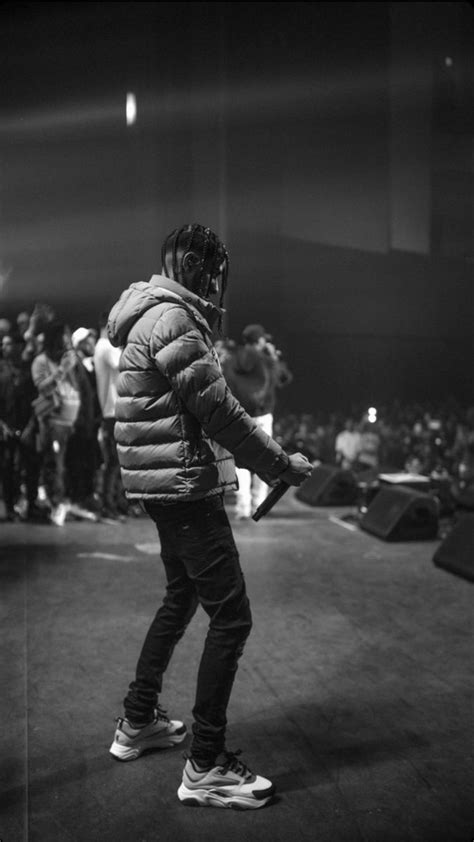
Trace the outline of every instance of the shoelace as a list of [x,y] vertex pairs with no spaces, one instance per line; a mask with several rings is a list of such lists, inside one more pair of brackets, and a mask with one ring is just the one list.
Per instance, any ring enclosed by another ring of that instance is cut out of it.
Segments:
[[[167,717],[167,712],[161,705],[157,704],[156,708],[154,710],[154,721],[160,720],[169,723],[170,721],[168,715]],[[118,717],[114,719],[120,728],[124,721],[125,717]],[[146,727],[146,725],[151,723],[144,723],[141,727]]]
[[233,772],[247,780],[253,778],[253,774],[249,768],[241,761],[237,758],[241,753],[240,749],[234,752],[226,751],[223,752],[226,758],[226,762],[221,768],[223,775],[228,771]]
[[161,720],[169,723],[169,719],[167,715],[167,711],[161,706],[158,703],[157,705],[154,712],[155,713],[155,717],[157,720]]
[[[223,753],[226,758],[226,762],[219,767],[223,775],[228,771],[232,771],[242,777],[246,780],[253,779],[254,775],[251,771],[242,761],[238,760],[238,756],[243,752],[240,748],[239,750],[232,752],[224,750]],[[192,756],[185,752],[181,756],[186,760],[192,760]]]

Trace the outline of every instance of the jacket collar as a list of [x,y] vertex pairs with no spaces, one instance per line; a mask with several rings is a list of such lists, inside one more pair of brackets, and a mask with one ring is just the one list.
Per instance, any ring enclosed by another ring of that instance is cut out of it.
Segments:
[[165,276],[161,275],[153,275],[150,280],[150,285],[155,288],[159,287],[178,296],[187,304],[199,312],[197,313],[206,320],[208,329],[213,330],[225,311],[212,303],[193,293],[176,281]]

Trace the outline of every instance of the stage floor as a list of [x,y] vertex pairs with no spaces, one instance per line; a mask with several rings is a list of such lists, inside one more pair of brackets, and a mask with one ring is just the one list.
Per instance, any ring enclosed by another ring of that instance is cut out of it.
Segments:
[[[472,584],[435,567],[431,561],[439,541],[390,544],[336,522],[348,510],[307,507],[289,493],[265,520],[233,523],[252,607],[254,626],[240,663],[229,710],[228,748],[240,749],[251,768],[275,781],[278,795],[268,807],[247,813],[183,807],[176,796],[189,739],[176,749],[150,753],[135,762],[118,763],[107,752],[145,632],[163,593],[164,579],[154,525],[145,517],[113,525],[68,522],[63,528],[0,523],[2,643],[1,650],[0,840],[9,842],[199,842],[223,839],[230,842],[472,842],[473,832]],[[190,728],[196,673],[208,622],[199,610],[171,662],[161,700],[171,716],[184,719]]]

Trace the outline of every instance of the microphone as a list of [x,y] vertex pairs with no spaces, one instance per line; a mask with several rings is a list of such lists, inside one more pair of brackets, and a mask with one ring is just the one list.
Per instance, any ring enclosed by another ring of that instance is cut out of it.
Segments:
[[283,481],[279,481],[277,485],[273,487],[267,496],[258,507],[252,516],[253,521],[258,521],[269,512],[278,501],[288,490],[290,486]]

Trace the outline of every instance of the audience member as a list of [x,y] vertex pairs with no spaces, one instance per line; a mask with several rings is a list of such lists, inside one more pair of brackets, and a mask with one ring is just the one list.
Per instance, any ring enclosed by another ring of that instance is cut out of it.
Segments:
[[28,521],[44,521],[46,512],[39,500],[39,485],[41,469],[41,456],[39,444],[39,426],[33,407],[33,402],[38,394],[32,376],[32,363],[36,353],[36,344],[29,340],[24,342],[20,357],[20,380],[18,388],[17,415],[17,427],[20,432],[20,475],[22,483],[23,500],[18,502],[24,504],[20,509],[20,514]]
[[0,344],[5,336],[11,336],[12,327],[11,329],[11,323],[8,319],[4,318],[0,318]]
[[[231,390],[239,402],[265,433],[271,437],[273,433],[273,421],[276,399],[276,390],[291,382],[292,376],[287,365],[273,343],[272,338],[260,324],[250,324],[243,330],[240,345],[232,351],[224,355],[222,365],[224,376]],[[238,489],[236,493],[235,514],[237,519],[246,519],[251,516],[252,510],[259,506],[268,493],[268,487],[256,473],[237,466]]]
[[51,510],[50,515],[51,522],[58,526],[63,526],[67,515],[67,507],[65,491],[65,460],[67,447],[80,407],[80,399],[77,381],[74,371],[77,357],[71,353],[70,334],[64,323],[52,322],[44,329],[44,350],[33,359],[32,368],[32,377],[39,394],[35,403],[39,426],[40,445],[43,459],[43,480]]
[[2,358],[0,362],[0,473],[7,519],[12,521],[17,519],[19,502],[24,488],[27,508],[25,514],[26,519],[32,519],[36,514],[35,508],[38,491],[39,461],[36,449],[36,424],[33,415],[31,403],[36,393],[31,377],[30,362],[15,353],[13,338],[7,335],[2,340]]
[[344,425],[344,429],[337,434],[335,442],[335,460],[337,465],[343,469],[352,469],[356,464],[361,452],[362,447],[361,434],[356,428],[355,422],[353,418],[347,418]]
[[14,521],[16,516],[14,507],[19,495],[18,480],[18,473],[16,469],[16,460],[19,443],[17,427],[17,400],[20,377],[19,371],[13,360],[13,349],[14,345],[12,337],[6,333],[1,340],[2,359],[0,361],[0,475],[2,482],[4,501],[7,520]]
[[119,371],[119,364],[121,353],[120,348],[115,348],[110,342],[107,335],[107,328],[108,312],[102,314],[99,324],[100,330],[100,335],[95,346],[94,355],[94,365],[96,377],[97,391],[102,416],[100,431],[100,438],[103,460],[102,489],[102,505],[101,516],[111,519],[117,519],[126,512],[126,505],[120,473],[120,469],[114,432],[115,420],[115,408],[117,397],[117,382]]
[[72,505],[71,510],[78,517],[88,516],[97,507],[95,498],[96,474],[99,465],[98,450],[98,431],[100,424],[100,413],[98,409],[98,402],[94,368],[90,364],[94,354],[95,340],[93,332],[89,329],[81,327],[72,333],[72,352],[75,357],[73,369],[80,396],[80,407],[68,445],[66,454],[67,484],[68,492]]
[[21,311],[18,315],[16,319],[16,335],[23,343],[25,335],[28,331],[30,326],[30,321],[31,317],[29,313],[25,311]]
[[357,467],[359,471],[373,471],[377,469],[379,464],[379,459],[380,437],[378,432],[376,423],[365,420],[361,423],[360,438],[360,450],[357,459],[358,464]]

